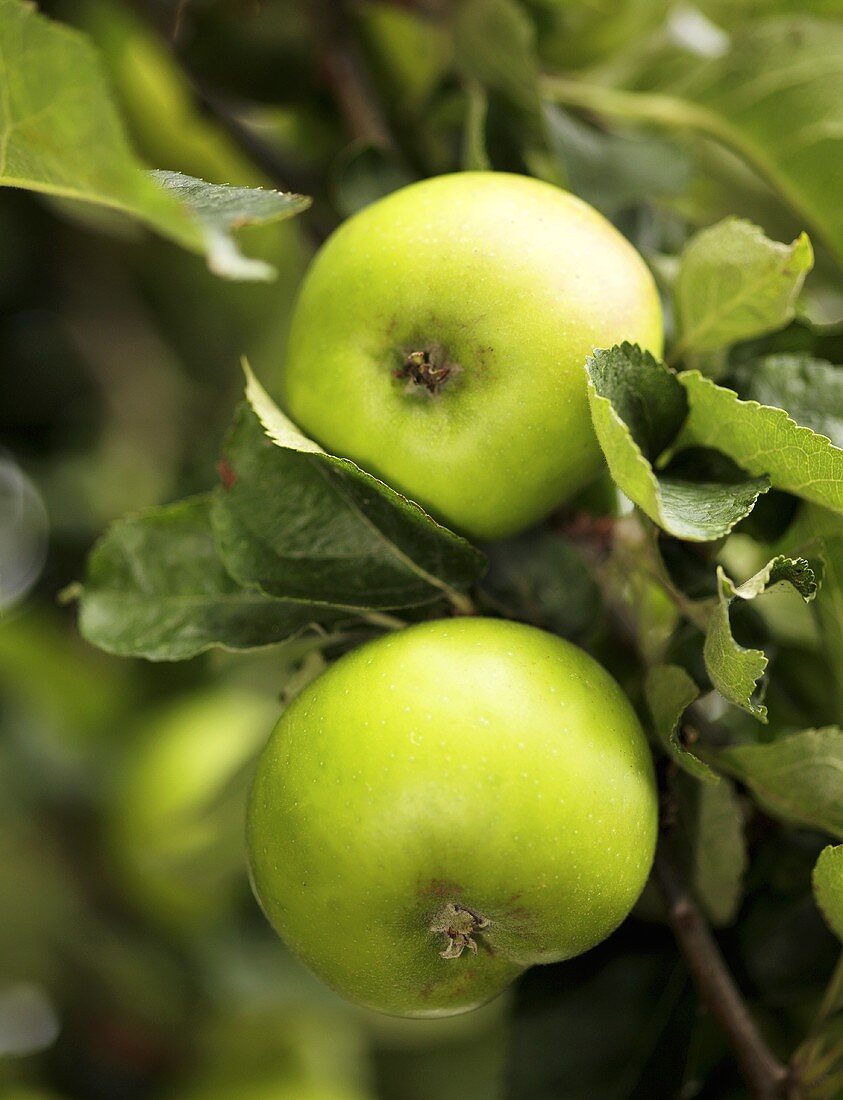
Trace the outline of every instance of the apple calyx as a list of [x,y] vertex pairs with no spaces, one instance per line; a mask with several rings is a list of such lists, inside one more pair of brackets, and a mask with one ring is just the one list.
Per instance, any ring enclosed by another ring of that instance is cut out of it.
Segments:
[[472,909],[455,903],[448,903],[436,916],[430,926],[430,932],[446,934],[447,942],[445,949],[438,954],[444,959],[459,958],[467,947],[473,954],[477,954],[477,944],[473,936],[489,927],[490,921]]
[[459,370],[458,365],[448,359],[441,347],[435,345],[424,349],[411,351],[406,354],[402,366],[394,372],[397,378],[406,379],[411,389],[424,388],[433,396],[439,393],[451,375]]

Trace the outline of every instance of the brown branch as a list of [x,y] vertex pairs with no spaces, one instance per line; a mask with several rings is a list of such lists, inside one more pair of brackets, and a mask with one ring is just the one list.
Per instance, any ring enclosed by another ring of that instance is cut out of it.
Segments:
[[702,913],[661,846],[655,860],[655,873],[667,907],[669,921],[706,1007],[717,1020],[725,1033],[752,1095],[758,1100],[784,1100],[788,1095],[789,1073],[768,1048],[755,1023]]
[[310,0],[308,7],[311,22],[321,53],[321,61],[328,82],[349,134],[354,140],[361,140],[384,149],[395,149],[395,144],[350,29],[344,3],[340,0]]

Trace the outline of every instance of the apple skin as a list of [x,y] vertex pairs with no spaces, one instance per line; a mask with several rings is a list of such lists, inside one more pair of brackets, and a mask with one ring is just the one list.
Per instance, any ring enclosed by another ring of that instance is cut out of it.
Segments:
[[[627,340],[662,354],[662,312],[653,279],[638,253],[596,210],[558,187],[528,177],[496,172],[466,172],[432,178],[399,190],[352,216],[324,244],[307,274],[296,306],[282,378],[282,398],[290,417],[327,449],[351,458],[469,537],[487,541],[511,535],[542,518],[593,479],[604,464],[589,415],[584,362],[593,349]],[[412,354],[427,355],[450,372],[434,391],[411,379]]]
[[123,759],[110,804],[105,838],[115,876],[124,892],[149,918],[175,932],[193,936],[227,916],[243,885],[241,836],[243,800],[225,792],[263,745],[278,713],[277,700],[248,690],[223,685],[198,691],[179,699],[153,715]]
[[[583,650],[535,628],[501,620],[462,618],[421,624],[366,644],[341,658],[302,692],[280,719],[259,760],[249,803],[247,837],[253,887],[267,917],[286,942],[320,978],[351,1000],[397,1016],[443,1016],[470,1010],[499,994],[526,966],[574,957],[604,939],[627,915],[645,884],[653,858],[657,823],[657,798],[650,751],[635,712],[615,681]],[[445,958],[466,921],[475,921],[461,953]]]
[[217,1084],[212,1083],[201,1085],[187,1091],[182,1090],[170,1100],[231,1100],[235,1097],[239,1100],[373,1100],[370,1094],[342,1086],[329,1084],[277,1080],[270,1077],[264,1080],[251,1081],[245,1080],[225,1080]]

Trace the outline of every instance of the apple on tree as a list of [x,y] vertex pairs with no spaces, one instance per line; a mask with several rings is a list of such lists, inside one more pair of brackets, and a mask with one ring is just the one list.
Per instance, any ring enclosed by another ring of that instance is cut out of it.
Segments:
[[287,942],[322,979],[352,1000],[397,1015],[434,1016],[460,1013],[493,998],[529,965],[571,958],[605,938],[628,914],[649,875],[656,837],[657,799],[650,751],[635,712],[617,684],[592,658],[568,642],[532,627],[501,620],[461,618],[421,624],[368,643],[346,655],[303,690],[282,717],[258,762],[248,813],[248,843],[253,886],[268,918]]
[[652,276],[635,250],[596,210],[556,186],[530,178],[497,172],[463,172],[412,184],[369,206],[345,222],[322,247],[305,280],[294,315],[282,381],[283,397],[289,414],[320,443],[378,475],[463,534],[482,540],[499,539],[533,524],[587,484],[601,470],[602,458],[588,411],[584,363],[592,349],[629,341],[659,355],[662,348],[662,310]]

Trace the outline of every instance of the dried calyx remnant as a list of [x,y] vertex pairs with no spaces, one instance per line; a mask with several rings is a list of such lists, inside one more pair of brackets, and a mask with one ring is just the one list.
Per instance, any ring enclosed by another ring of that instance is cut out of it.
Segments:
[[414,388],[423,388],[433,395],[438,394],[449,378],[460,370],[459,365],[449,360],[443,349],[436,344],[422,350],[413,350],[406,353],[402,364],[394,373],[397,378],[406,380]]
[[430,932],[446,934],[447,942],[445,949],[439,953],[445,959],[458,958],[466,947],[474,954],[477,954],[477,945],[473,935],[489,928],[490,921],[472,909],[449,902],[437,915],[430,926]]

